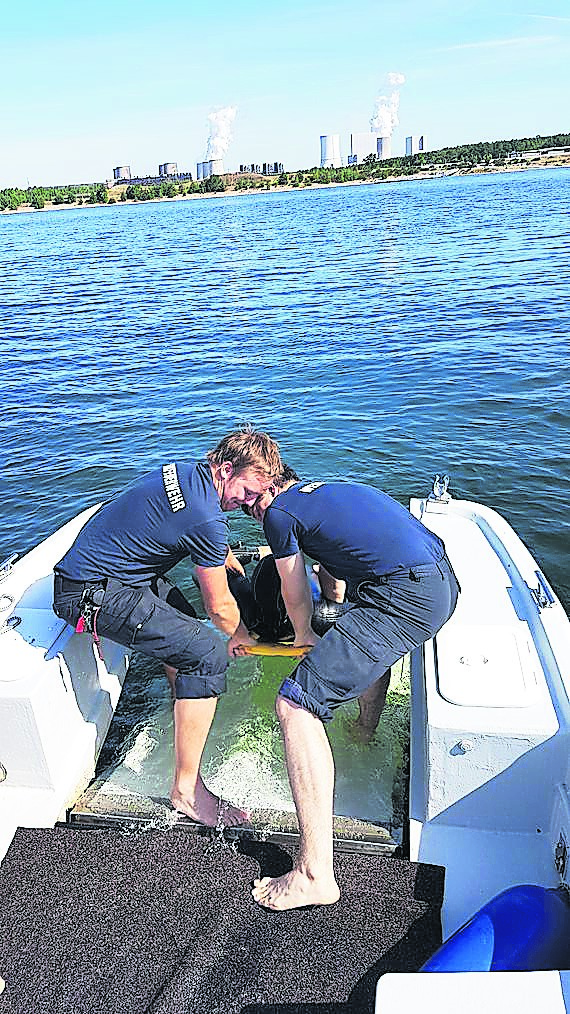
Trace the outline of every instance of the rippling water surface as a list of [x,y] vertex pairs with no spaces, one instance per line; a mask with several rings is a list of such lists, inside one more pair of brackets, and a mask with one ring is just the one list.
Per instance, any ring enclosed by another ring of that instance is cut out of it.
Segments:
[[32,545],[84,506],[167,458],[205,451],[238,420],[255,419],[280,439],[285,455],[303,475],[357,477],[386,489],[403,502],[425,488],[434,469],[450,472],[454,495],[481,500],[505,513],[534,552],[569,607],[569,477],[570,177],[566,169],[162,203],[3,216],[0,220],[4,481],[1,538],[4,554]]
[[[304,477],[356,477],[385,489],[403,502],[426,491],[433,471],[449,471],[453,495],[481,501],[503,512],[531,548],[566,605],[570,608],[569,497],[570,175],[566,169],[373,185],[4,216],[0,220],[0,288],[3,392],[2,425],[4,492],[0,506],[3,555],[30,547],[84,507],[164,460],[202,453],[238,421],[248,419],[268,428],[280,441],[284,455]],[[252,540],[251,522],[239,516],[234,534]]]

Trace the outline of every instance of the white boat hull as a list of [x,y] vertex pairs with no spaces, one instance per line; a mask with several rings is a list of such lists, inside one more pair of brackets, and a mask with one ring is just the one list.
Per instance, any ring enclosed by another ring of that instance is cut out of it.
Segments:
[[[442,915],[444,936],[448,936],[484,903],[506,887],[525,882],[551,887],[561,882],[554,856],[561,832],[570,841],[568,794],[570,743],[570,624],[560,602],[539,573],[536,561],[506,521],[493,511],[475,503],[450,499],[411,502],[411,511],[443,539],[463,592],[451,621],[413,657],[410,812],[411,859],[446,866],[446,893]],[[541,608],[536,601],[539,578],[547,591],[549,604]]]
[[[501,515],[474,502],[454,500],[445,494],[441,499],[411,500],[411,512],[442,539],[463,590],[455,614],[435,637],[414,653],[412,664],[410,822],[410,859],[445,867],[445,892],[441,918],[444,942],[493,899],[516,885],[531,884],[546,889],[570,886],[569,863],[570,829],[570,623],[561,604],[527,548]],[[461,1008],[471,1010],[567,1011],[570,1007],[570,977],[566,971],[534,971],[530,954],[528,971],[491,973],[454,970],[422,976],[421,985],[416,974],[387,974],[378,981],[376,1013],[398,1009],[404,1013],[418,1010],[420,989],[422,1009],[439,1012]],[[519,917],[513,913],[512,932],[515,947]]]
[[5,851],[17,826],[49,827],[62,818],[93,777],[97,758],[118,702],[128,663],[128,653],[118,645],[103,639],[104,661],[100,659],[89,635],[78,634],[52,611],[53,568],[97,507],[93,507],[79,515],[13,565],[0,584],[0,712],[0,858]]

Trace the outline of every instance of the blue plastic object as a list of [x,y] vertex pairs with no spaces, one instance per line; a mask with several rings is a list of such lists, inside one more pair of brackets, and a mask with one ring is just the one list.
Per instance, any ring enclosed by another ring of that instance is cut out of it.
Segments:
[[570,969],[570,905],[564,889],[547,889],[532,885],[519,885],[503,891],[483,907],[445,942],[420,970],[428,972],[463,971],[520,971]]
[[314,602],[319,601],[322,596],[321,590],[317,574],[315,573],[310,565],[306,565],[306,571],[310,586],[312,599]]

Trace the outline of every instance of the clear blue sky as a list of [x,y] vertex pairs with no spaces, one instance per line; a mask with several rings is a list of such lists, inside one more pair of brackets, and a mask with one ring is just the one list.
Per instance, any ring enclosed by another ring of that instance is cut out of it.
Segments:
[[129,164],[134,175],[156,174],[160,162],[172,161],[194,173],[196,160],[205,158],[211,112],[229,105],[237,109],[224,165],[230,171],[243,162],[281,161],[291,170],[320,163],[320,134],[340,133],[343,156],[349,154],[350,131],[367,131],[378,94],[387,94],[387,74],[396,73],[406,77],[399,89],[398,125],[392,135],[393,154],[403,154],[406,134],[425,134],[430,147],[570,131],[570,0],[265,0],[183,0],[163,5],[155,0],[29,0],[23,7],[12,1],[3,8],[0,37],[0,187],[96,181],[111,177],[114,166]]

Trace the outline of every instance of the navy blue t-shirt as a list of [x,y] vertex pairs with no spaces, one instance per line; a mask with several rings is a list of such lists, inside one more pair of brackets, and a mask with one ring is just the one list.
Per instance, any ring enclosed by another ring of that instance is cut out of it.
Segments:
[[444,555],[444,546],[440,539],[429,531],[400,504],[385,493],[373,487],[354,482],[298,483],[278,495],[266,511],[263,524],[266,538],[276,559],[287,557],[300,551],[322,564],[336,578],[352,581],[360,581],[388,574],[400,569],[439,561]]
[[192,463],[169,463],[147,474],[97,511],[80,532],[71,548],[56,566],[56,570],[68,579],[84,581],[113,576],[126,584],[137,585],[148,583],[156,574],[161,576],[188,555],[196,565],[208,567],[224,565],[228,544],[228,523],[221,509],[219,498],[214,487],[209,465],[205,462]]

